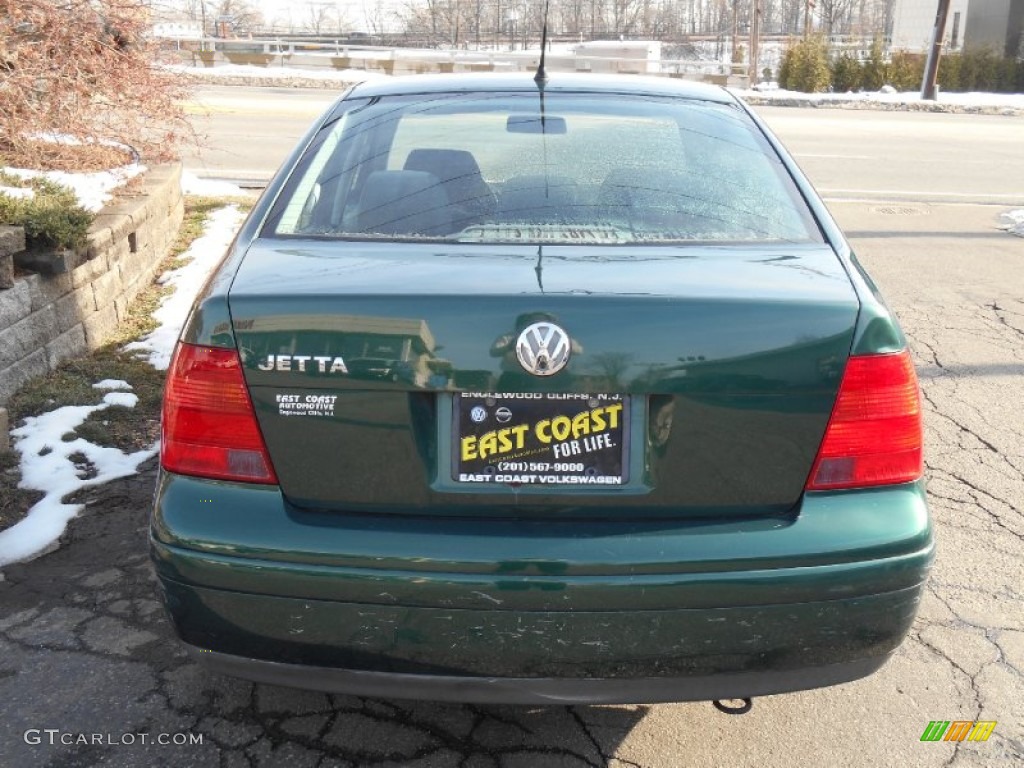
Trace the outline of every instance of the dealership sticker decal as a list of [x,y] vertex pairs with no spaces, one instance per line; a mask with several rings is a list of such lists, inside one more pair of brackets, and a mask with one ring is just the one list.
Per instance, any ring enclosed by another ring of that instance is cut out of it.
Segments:
[[275,395],[279,416],[294,416],[333,417],[335,412],[335,406],[338,395],[299,393],[279,393]]

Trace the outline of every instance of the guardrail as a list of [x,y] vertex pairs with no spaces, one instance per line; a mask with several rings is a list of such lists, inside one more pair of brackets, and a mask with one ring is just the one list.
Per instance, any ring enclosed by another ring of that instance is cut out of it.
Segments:
[[[470,72],[533,71],[538,65],[539,51],[413,49],[337,43],[332,44],[279,40],[275,41],[206,39],[202,40],[176,41],[177,51],[185,63],[211,68],[226,63],[271,68],[362,70],[397,75],[439,72]],[[545,63],[551,71],[640,74],[709,81],[717,84],[744,87],[748,84],[745,65],[731,65],[719,61],[666,59],[579,54],[569,51],[549,51]]]

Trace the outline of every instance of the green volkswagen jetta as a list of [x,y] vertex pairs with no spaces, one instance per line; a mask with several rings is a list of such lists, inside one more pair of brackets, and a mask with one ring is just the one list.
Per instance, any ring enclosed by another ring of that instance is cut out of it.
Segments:
[[539,82],[526,75],[397,78],[351,88],[315,123],[267,189],[196,304],[172,360],[165,394],[161,470],[152,523],[152,553],[172,625],[196,659],[222,672],[268,683],[369,695],[512,703],[598,703],[743,698],[843,683],[877,671],[898,647],[914,617],[935,550],[922,480],[921,410],[915,373],[899,326],[822,203],[778,141],[742,103],[722,89],[660,79],[554,75]]

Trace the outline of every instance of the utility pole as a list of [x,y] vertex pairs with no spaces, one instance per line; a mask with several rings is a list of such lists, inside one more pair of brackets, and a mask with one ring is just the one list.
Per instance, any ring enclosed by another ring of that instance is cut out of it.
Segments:
[[734,63],[740,63],[737,57],[738,33],[738,6],[739,0],[733,0],[732,28],[731,39],[731,45],[730,60]]
[[206,5],[205,0],[200,0],[201,20],[200,51],[205,51],[205,42],[207,26],[206,19]]
[[752,0],[749,43],[749,65],[748,69],[749,87],[754,85],[759,81],[758,63],[760,28],[760,23],[762,11],[762,0]]
[[950,0],[939,0],[934,28],[932,33],[931,44],[927,58],[921,90],[921,99],[934,101],[936,97],[936,87],[937,73],[950,5]]

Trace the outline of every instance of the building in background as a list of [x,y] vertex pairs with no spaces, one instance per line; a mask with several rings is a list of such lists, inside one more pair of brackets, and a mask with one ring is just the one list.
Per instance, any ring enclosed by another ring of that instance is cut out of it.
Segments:
[[989,48],[1010,57],[1024,57],[1024,0],[971,0],[965,30],[965,45],[970,48]]
[[[1024,0],[951,0],[944,38],[944,50],[952,51],[987,48],[1006,56],[1024,56]],[[928,50],[937,11],[938,0],[896,0],[893,15],[893,26],[890,49],[924,53]]]
[[201,23],[187,20],[180,21],[159,21],[153,24],[151,35],[156,38],[163,38],[183,40],[199,40],[202,35]]
[[[891,38],[891,49],[911,52],[926,53],[929,47],[937,12],[938,0],[896,0],[893,13],[893,26]],[[964,32],[969,5],[983,4],[988,0],[951,0],[944,41],[944,51],[959,51],[964,45]]]

